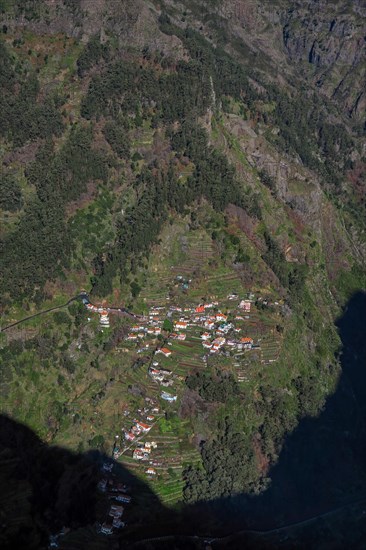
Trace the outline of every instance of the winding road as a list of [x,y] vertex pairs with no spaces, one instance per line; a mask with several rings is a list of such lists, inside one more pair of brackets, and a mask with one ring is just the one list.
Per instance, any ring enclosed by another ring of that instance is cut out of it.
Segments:
[[[90,302],[88,294],[85,291],[71,298],[65,303],[58,306],[52,307],[47,309],[28,316],[22,319],[0,328],[0,332],[3,332],[24,322],[37,317],[48,313],[54,311],[64,308],[74,301],[78,300],[82,300],[85,305]],[[112,313],[116,313],[128,316],[135,319],[143,319],[143,316],[138,315],[131,312],[125,308],[110,307],[106,306],[100,308]]]

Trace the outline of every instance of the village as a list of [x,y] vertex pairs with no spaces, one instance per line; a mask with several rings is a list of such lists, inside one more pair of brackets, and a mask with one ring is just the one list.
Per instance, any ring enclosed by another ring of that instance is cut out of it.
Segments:
[[[270,308],[277,316],[281,306],[277,301],[270,302],[249,292],[242,294],[231,292],[223,297],[189,304],[186,298],[172,302],[167,299],[165,304],[152,304],[144,315],[135,315],[118,352],[131,359],[132,366],[127,378],[137,381],[131,387],[142,388],[141,395],[123,409],[122,424],[116,427],[112,453],[112,458],[153,486],[159,496],[159,489],[168,501],[183,489],[181,475],[184,460],[198,460],[199,454],[191,447],[182,452],[182,442],[166,420],[169,415],[178,410],[185,386],[185,380],[188,375],[213,365],[233,371],[239,383],[245,384],[249,381],[250,371],[249,365],[265,365],[277,361],[280,349],[280,341],[273,325],[266,325],[260,322],[258,308]],[[122,484],[104,475],[113,466],[112,462],[109,466],[105,465],[99,487],[102,492],[107,492],[114,501],[99,529],[102,534],[109,535],[125,526],[126,521],[122,521],[123,507],[132,497],[121,490]],[[89,314],[98,313],[101,330],[108,330],[111,323],[110,316],[120,308],[109,308],[105,306],[93,306],[86,296],[83,301]],[[180,289],[187,283],[178,275],[174,280]]]

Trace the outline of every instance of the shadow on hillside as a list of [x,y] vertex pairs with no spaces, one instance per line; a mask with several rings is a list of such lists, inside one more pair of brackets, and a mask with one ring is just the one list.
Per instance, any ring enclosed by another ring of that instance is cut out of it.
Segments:
[[[266,530],[315,517],[335,508],[366,499],[366,435],[365,424],[366,402],[366,292],[353,295],[337,324],[343,345],[343,352],[341,356],[342,374],[335,394],[328,398],[324,409],[318,418],[303,419],[296,430],[287,437],[278,462],[270,471],[271,485],[263,494],[255,497],[245,495],[185,508],[178,513],[165,509],[149,488],[120,465],[115,464],[114,471],[120,480],[130,486],[134,502],[126,513],[126,520],[131,519],[131,526],[116,539],[98,538],[94,536],[93,545],[82,538],[88,534],[81,532],[79,542],[70,544],[70,548],[124,548],[134,546],[133,541],[173,534],[214,535],[224,535],[244,529]],[[47,548],[49,532],[55,532],[65,525],[75,528],[92,525],[100,516],[100,506],[96,483],[100,476],[100,466],[105,457],[95,452],[78,455],[64,449],[47,446],[28,428],[2,415],[0,422],[0,548]],[[316,542],[310,539],[305,526],[295,542],[290,536],[288,544],[281,539],[255,540],[245,538],[245,548],[302,548],[306,540],[306,548],[318,548],[319,536],[324,548],[361,548],[357,541],[363,530],[366,537],[366,520],[353,517],[352,534],[349,530],[349,519],[341,510],[337,518],[337,527],[333,529],[331,516],[327,526],[308,524]],[[149,542],[134,545],[140,548],[204,548],[207,544],[202,540],[176,538],[176,540]],[[244,538],[234,537],[212,543],[213,547],[242,548]],[[67,548],[67,537],[61,548]]]
[[[303,419],[298,426],[286,439],[277,464],[270,470],[271,485],[262,495],[255,497],[241,496],[215,503],[214,507],[221,511],[216,514],[218,522],[223,517],[232,530],[239,530],[247,527],[255,529],[268,529],[305,520],[350,503],[364,500],[363,506],[366,510],[366,324],[366,293],[358,292],[350,300],[342,315],[336,323],[343,347],[340,357],[342,371],[336,392],[327,399],[325,406],[319,417]],[[344,534],[345,538],[339,546],[335,540],[329,548],[352,548],[350,540],[356,545],[357,533],[349,533]],[[359,522],[360,529],[366,538],[366,514]]]
[[[79,542],[76,546],[81,548],[88,547],[92,539],[98,539],[95,529],[90,529],[91,525],[105,520],[111,503],[107,495],[100,492],[96,486],[103,477],[113,477],[128,486],[130,494],[137,496],[128,508],[127,519],[133,518],[134,529],[139,530],[139,515],[146,517],[152,524],[162,517],[162,508],[157,498],[146,485],[118,464],[114,463],[113,474],[102,472],[103,462],[111,462],[110,458],[96,451],[80,454],[73,453],[63,448],[49,446],[41,441],[32,430],[4,415],[0,415],[0,546],[1,550],[22,548],[31,549],[47,548],[49,543],[49,535],[57,533],[65,526],[80,531]],[[149,509],[141,514],[139,502],[147,502]],[[101,549],[106,546],[102,543],[110,540],[106,537],[100,537]],[[82,527],[89,527],[89,531],[82,532]],[[68,535],[59,540],[67,540]]]

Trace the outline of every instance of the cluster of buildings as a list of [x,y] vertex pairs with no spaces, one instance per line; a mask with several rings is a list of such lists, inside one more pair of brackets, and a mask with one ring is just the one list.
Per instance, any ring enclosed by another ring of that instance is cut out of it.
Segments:
[[98,313],[100,316],[100,325],[103,327],[108,327],[110,326],[109,315],[107,310],[105,307],[97,306],[93,305],[89,300],[88,296],[85,294],[82,295],[82,301],[89,313]]
[[[183,347],[175,346],[171,350],[172,341],[184,342],[190,333],[196,340],[200,339],[205,353],[218,354],[225,348],[224,352],[228,356],[230,350],[240,351],[249,350],[256,347],[251,337],[242,334],[245,324],[239,322],[249,318],[254,296],[244,300],[234,293],[227,296],[227,300],[237,303],[232,309],[229,305],[230,312],[220,311],[218,301],[212,301],[189,307],[181,307],[177,305],[155,306],[151,307],[146,317],[136,318],[135,324],[130,329],[126,339],[130,341],[140,341],[146,338],[163,340],[160,335],[164,335],[165,344],[146,344],[146,348],[151,349],[152,355],[147,374],[160,386],[160,398],[167,403],[173,403],[178,400],[173,388],[175,379],[185,379],[162,365],[170,363],[162,359],[178,355]],[[122,431],[124,443],[121,450],[115,445],[112,457],[117,458],[125,451],[131,449],[133,459],[144,466],[146,475],[152,478],[158,474],[153,466],[160,466],[152,456],[158,444],[154,441],[146,441],[143,437],[149,433],[159,415],[158,400],[145,397],[148,406],[132,414],[127,411],[127,417],[131,414],[130,421]],[[106,519],[100,527],[100,532],[109,535],[125,526],[124,517],[125,506],[129,504],[131,500],[127,487],[114,479],[111,473],[114,464],[104,463],[103,468],[104,476],[97,487],[111,500]],[[92,305],[86,296],[83,302],[88,311],[100,314],[100,326],[109,327],[108,309]],[[202,358],[207,362],[207,354]],[[169,332],[168,342],[166,337]]]
[[[158,362],[154,361],[152,365],[149,368],[148,373],[152,379],[159,383],[162,387],[169,387],[173,386],[174,380],[178,378],[181,380],[185,378],[174,374],[168,369],[162,368],[158,368],[159,364]],[[177,401],[177,395],[170,394],[166,391],[161,391],[160,397],[164,400],[171,403]]]
[[157,443],[153,441],[149,442],[145,442],[144,444],[140,444],[134,449],[133,454],[133,459],[136,460],[142,461],[146,461],[150,460],[150,457],[152,449],[156,449],[157,447]]
[[148,370],[148,373],[151,378],[165,387],[168,387],[173,385],[172,371],[171,370],[159,367],[159,363],[156,361],[154,361]]
[[[129,431],[125,431],[124,434],[125,440],[130,441],[134,441],[139,435],[148,433],[152,427],[152,426],[140,421],[136,420],[134,420],[132,426]],[[154,419],[154,417],[151,418]]]
[[132,331],[128,334],[127,339],[133,341],[144,338],[147,334],[151,336],[156,337],[161,334],[162,330],[160,326],[153,326],[145,327],[145,326],[141,324],[139,325],[134,325],[130,330]]
[[[170,334],[169,339],[185,341],[187,333],[179,331],[185,331],[194,326],[201,327],[206,331],[201,334],[202,346],[209,351],[211,355],[219,352],[224,345],[231,349],[239,351],[251,349],[254,345],[253,339],[249,337],[238,338],[236,333],[240,332],[241,328],[236,328],[232,322],[228,322],[228,316],[221,311],[209,312],[213,308],[217,308],[219,302],[210,302],[191,308],[182,308],[175,306],[170,306],[168,314],[183,314],[174,323],[174,332]],[[243,314],[248,314],[251,310],[251,300],[241,300],[237,308],[243,310]],[[160,353],[169,358],[173,352],[166,347],[160,347],[155,353]],[[150,318],[154,318],[156,323],[159,312],[157,309],[150,311]],[[236,315],[235,320],[239,320],[243,321],[247,315]],[[158,372],[153,371],[149,374],[154,376],[156,380],[160,380]],[[227,297],[230,300],[238,299],[238,295],[232,294]]]
[[[186,332],[192,327],[202,328],[204,332],[200,336],[203,348],[211,354],[218,354],[223,347],[237,351],[249,350],[255,347],[252,337],[238,337],[242,329],[234,327],[235,321],[244,321],[250,312],[252,299],[240,299],[237,294],[230,294],[226,298],[231,301],[238,301],[237,309],[238,314],[229,323],[228,315],[217,309],[220,304],[216,301],[212,301],[195,306],[187,307],[180,307],[176,305],[160,306],[151,307],[147,316],[142,322],[132,327],[127,340],[139,340],[147,335],[156,336],[162,334],[164,321],[168,318],[173,328],[169,335],[169,342],[155,350],[155,355],[160,354],[169,359],[175,352],[169,348],[171,340],[185,341],[187,336]],[[154,360],[148,370],[149,376],[160,385],[166,388],[172,388],[176,375],[168,369],[159,367],[158,361]],[[164,389],[160,395],[163,400],[172,403],[177,400],[177,395]],[[124,436],[132,441],[137,434],[136,425]]]
[[100,532],[106,535],[112,535],[114,531],[122,528],[126,525],[122,518],[125,510],[125,506],[131,503],[132,498],[129,494],[129,488],[124,484],[118,481],[112,474],[113,467],[113,463],[104,462],[102,466],[103,477],[98,484],[98,488],[101,492],[106,493],[111,502],[108,508],[107,517],[100,527]]
[[110,325],[109,317],[108,312],[107,310],[101,307],[98,307],[90,303],[87,303],[86,305],[87,311],[95,313],[99,313],[100,317],[100,325],[104,327],[109,327]]
[[219,329],[216,333],[216,337],[211,341],[211,335],[207,333],[201,334],[202,343],[203,347],[208,350],[212,354],[216,353],[225,345],[231,349],[239,351],[252,349],[254,346],[254,340],[250,337],[244,337],[237,339],[230,338],[226,338],[221,335],[221,331]]
[[[124,439],[127,441],[134,441],[138,437],[148,433],[152,429],[152,424],[156,419],[156,415],[158,415],[160,410],[155,400],[146,396],[145,401],[149,404],[142,409],[138,409],[137,412],[139,416],[144,418],[144,420],[139,420],[135,418],[132,422],[132,426],[128,429],[121,430],[124,432]],[[129,411],[126,411],[126,416],[130,415]]]

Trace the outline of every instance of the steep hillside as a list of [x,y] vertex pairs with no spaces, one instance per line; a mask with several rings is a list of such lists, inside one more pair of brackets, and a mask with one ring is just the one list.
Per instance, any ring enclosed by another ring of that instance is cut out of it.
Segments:
[[[135,537],[138,524],[153,527],[156,520],[148,505],[158,497],[168,508],[242,494],[262,494],[270,485],[272,467],[277,463],[285,439],[304,417],[317,417],[341,378],[340,341],[334,321],[354,292],[366,286],[365,187],[364,7],[361,2],[260,2],[154,2],[72,1],[1,2],[0,70],[1,248],[0,293],[1,316],[0,383],[3,412],[34,430],[41,439],[79,453],[96,450],[111,455],[138,480],[129,536]],[[40,513],[34,541],[63,527]],[[336,483],[330,497],[334,506],[346,502],[343,485]],[[106,510],[105,494],[95,500],[97,524]],[[358,488],[352,477],[349,484],[356,495],[366,487],[366,476],[360,472]],[[72,524],[84,537],[85,518]],[[136,426],[149,421],[149,437]],[[279,511],[273,522],[281,522],[288,512]],[[141,492],[141,480],[150,487]]]

